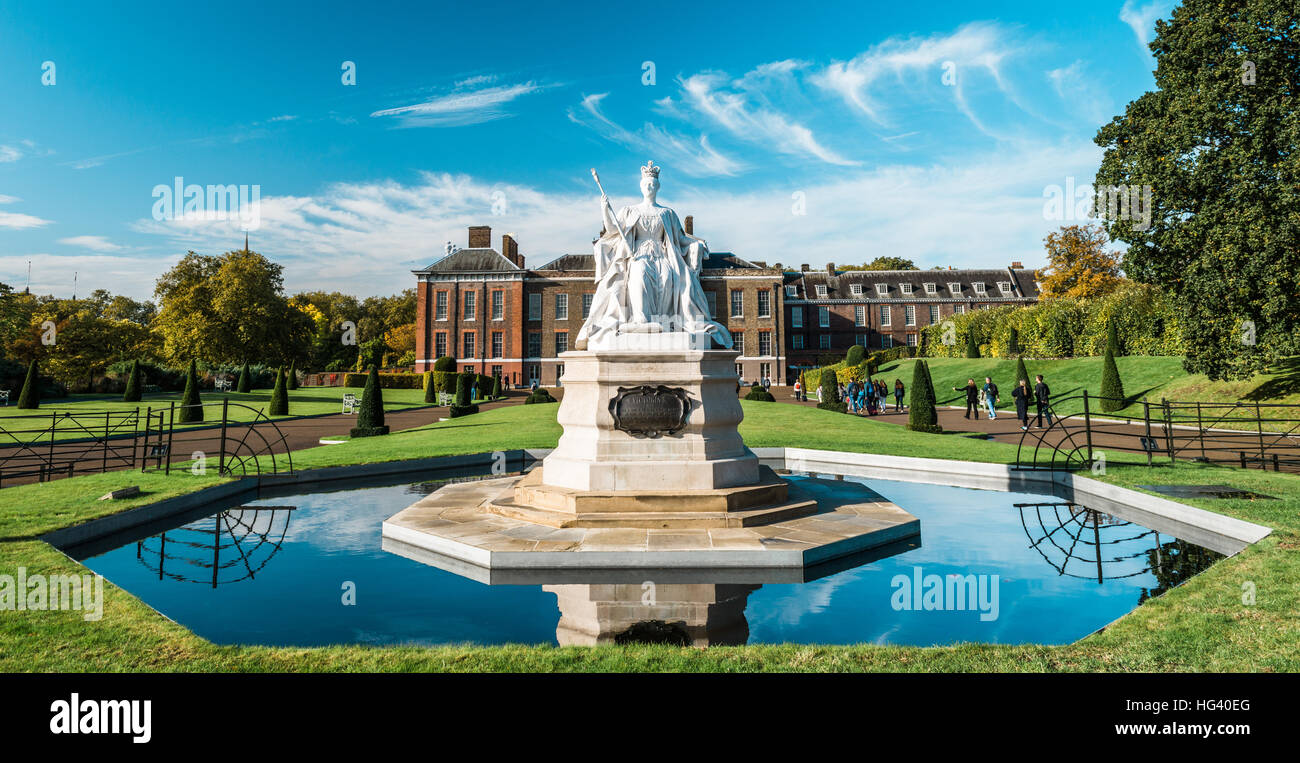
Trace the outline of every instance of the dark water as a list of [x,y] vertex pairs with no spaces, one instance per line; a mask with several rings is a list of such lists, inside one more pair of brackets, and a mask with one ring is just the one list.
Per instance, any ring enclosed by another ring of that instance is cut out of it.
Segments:
[[[283,645],[439,643],[588,643],[662,632],[698,643],[878,643],[932,645],[963,641],[1060,644],[1072,642],[1107,624],[1221,558],[1220,554],[1051,497],[872,479],[862,481],[922,520],[920,541],[892,550],[893,555],[802,583],[688,581],[697,585],[660,584],[649,594],[639,577],[622,585],[541,580],[525,585],[488,585],[382,550],[380,522],[434,489],[438,483],[403,484],[261,498],[87,558],[87,566],[201,636],[214,642]],[[678,607],[673,612],[707,613],[660,629],[645,628],[639,608],[647,594]],[[948,583],[950,575],[968,576],[969,589]],[[902,580],[920,583],[918,594],[904,589]],[[955,596],[958,588],[973,595],[965,602]],[[355,604],[344,604],[348,591],[355,591]]]

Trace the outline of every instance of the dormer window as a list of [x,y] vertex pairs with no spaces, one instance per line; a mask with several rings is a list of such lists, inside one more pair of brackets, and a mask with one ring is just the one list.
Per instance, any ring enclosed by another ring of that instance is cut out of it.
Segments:
[[961,294],[961,286],[959,282],[951,282],[948,284],[948,288],[951,294],[955,296]]
[[884,297],[888,295],[888,284],[876,284],[876,291],[879,296]]
[[785,288],[786,297],[791,298],[797,298],[797,285],[787,285]]
[[923,285],[926,295],[935,295],[937,292],[937,287],[935,283],[928,282]]
[[903,283],[899,285],[903,294],[909,295],[913,293],[913,284],[909,283]]
[[986,288],[984,282],[980,281],[972,281],[972,287],[974,291],[977,295],[984,295],[986,292]]
[[850,285],[850,293],[854,296],[861,296],[863,292],[863,288],[862,284],[855,283]]
[[998,287],[1003,296],[1011,296],[1012,290],[1010,282],[1000,281],[1002,282],[998,282]]
[[828,295],[828,287],[824,284],[817,284],[815,287],[816,296],[820,299],[825,299]]

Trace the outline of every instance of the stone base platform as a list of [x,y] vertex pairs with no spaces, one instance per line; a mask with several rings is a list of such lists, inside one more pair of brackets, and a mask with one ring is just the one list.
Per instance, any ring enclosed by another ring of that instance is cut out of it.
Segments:
[[543,468],[536,468],[499,496],[487,502],[487,510],[502,516],[558,528],[583,527],[623,527],[649,529],[746,527],[798,518],[817,512],[816,500],[789,498],[788,483],[767,467],[760,467],[760,479],[753,484],[712,490],[644,491],[633,493],[622,491],[583,491],[544,484]]
[[[497,512],[504,497],[512,497],[525,478],[511,477],[445,485],[383,523],[383,538],[490,569],[599,570],[661,568],[671,569],[802,568],[920,535],[920,521],[866,486],[854,482],[809,478],[789,480],[785,502],[813,505],[812,512],[793,517],[771,517],[769,523],[752,526],[618,527],[549,525]],[[639,513],[654,522],[654,498],[643,512],[605,512],[609,514]]]

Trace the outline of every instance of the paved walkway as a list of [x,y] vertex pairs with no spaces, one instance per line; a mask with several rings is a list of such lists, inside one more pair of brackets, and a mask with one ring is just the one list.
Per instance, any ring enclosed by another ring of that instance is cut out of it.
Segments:
[[[0,470],[29,471],[51,460],[56,464],[74,463],[73,475],[138,468],[147,448],[144,436],[111,439],[106,459],[103,448],[96,442],[56,442],[52,451],[48,443],[40,444],[33,449],[18,447],[0,447]],[[277,463],[286,452],[319,446],[322,438],[346,435],[355,424],[356,415],[334,414],[333,415],[275,420],[275,427],[264,424],[252,426],[231,423],[227,431],[226,453],[247,458],[250,452],[274,453]],[[221,451],[221,430],[218,426],[175,430],[171,438],[170,461],[176,463],[191,461],[195,452],[201,451],[214,460]],[[394,431],[424,426],[447,416],[447,407],[423,407],[385,412],[385,423]],[[523,402],[527,390],[510,390],[502,400],[479,404],[480,411]],[[0,471],[0,488],[39,481],[37,475],[7,477]],[[57,476],[70,476],[64,465]],[[263,469],[269,470],[270,464],[264,460]],[[237,459],[236,472],[243,466]],[[251,462],[246,468],[256,471]]]

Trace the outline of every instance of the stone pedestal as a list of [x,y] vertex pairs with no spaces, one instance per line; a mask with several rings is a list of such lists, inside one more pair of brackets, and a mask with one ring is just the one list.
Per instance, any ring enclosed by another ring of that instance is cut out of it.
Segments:
[[666,643],[701,647],[715,645],[742,645],[747,642],[749,633],[745,612],[749,594],[760,586],[737,584],[642,584],[544,585],[543,590],[556,594],[561,617],[557,627],[557,641],[562,646],[591,646],[607,643]]
[[[744,444],[736,428],[743,416],[737,395],[734,363],[739,353],[731,350],[681,350],[643,349],[574,351],[563,353],[565,393],[557,417],[564,430],[556,449],[544,460],[543,479],[546,486],[582,491],[709,491],[754,484],[760,480],[758,459]],[[681,427],[673,430],[673,397],[683,401],[687,409]],[[675,342],[673,333],[643,337],[643,346]]]

